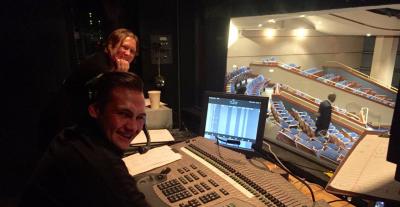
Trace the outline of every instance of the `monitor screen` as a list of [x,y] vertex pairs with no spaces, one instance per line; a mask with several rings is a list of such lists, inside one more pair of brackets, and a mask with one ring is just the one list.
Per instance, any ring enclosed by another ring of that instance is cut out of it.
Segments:
[[218,141],[218,144],[223,146],[248,151],[252,151],[255,149],[260,149],[262,144],[268,99],[267,97],[241,95],[235,94],[230,94],[214,92],[206,92],[202,122],[202,131],[205,138]]

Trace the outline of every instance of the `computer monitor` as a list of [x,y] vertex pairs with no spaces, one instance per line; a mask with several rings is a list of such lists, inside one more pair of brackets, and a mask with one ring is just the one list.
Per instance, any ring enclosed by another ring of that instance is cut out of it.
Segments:
[[207,91],[204,96],[203,113],[201,129],[205,138],[217,141],[219,145],[231,148],[245,152],[254,152],[254,150],[260,150],[262,145],[268,100],[268,97],[241,95]]

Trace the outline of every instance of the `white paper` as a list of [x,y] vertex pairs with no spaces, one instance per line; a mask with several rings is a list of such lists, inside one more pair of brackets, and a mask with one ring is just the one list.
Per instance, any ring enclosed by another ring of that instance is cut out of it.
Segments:
[[386,160],[389,139],[379,137],[376,135],[366,135],[360,142],[342,165],[339,171],[337,171],[335,176],[331,181],[330,185],[336,189],[368,195],[377,197],[390,199],[400,201],[400,182],[394,180],[396,165]]
[[[166,129],[157,129],[155,130],[148,130],[151,140],[151,142],[165,142],[174,141],[174,139],[170,132]],[[143,144],[147,142],[145,135],[143,131],[142,131],[132,140],[131,145]]]
[[182,157],[179,153],[175,153],[169,146],[163,146],[155,148],[150,150],[144,154],[137,153],[124,158],[123,159],[127,168],[128,168],[129,172],[132,176],[145,172],[170,163],[180,159]]

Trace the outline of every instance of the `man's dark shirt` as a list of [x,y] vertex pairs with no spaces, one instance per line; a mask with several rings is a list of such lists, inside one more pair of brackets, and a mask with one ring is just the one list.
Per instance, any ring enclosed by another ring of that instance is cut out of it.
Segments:
[[93,206],[97,207],[102,206],[148,206],[144,199],[144,195],[137,190],[134,179],[130,176],[126,167],[121,158],[123,153],[108,140],[105,138],[97,127],[93,125],[90,127],[75,127],[67,128],[60,133],[53,141],[42,159],[39,163],[35,172],[21,200],[20,206]]
[[329,127],[331,120],[331,115],[332,107],[329,101],[327,100],[323,101],[322,101],[319,106],[319,117],[317,118],[316,125],[317,129],[316,130],[317,132],[321,130],[327,130]]

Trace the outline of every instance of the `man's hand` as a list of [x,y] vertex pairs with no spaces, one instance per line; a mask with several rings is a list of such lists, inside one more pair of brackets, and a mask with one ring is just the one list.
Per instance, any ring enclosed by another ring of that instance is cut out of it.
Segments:
[[121,59],[117,58],[116,61],[116,71],[121,72],[128,72],[130,66],[129,62],[123,59]]

